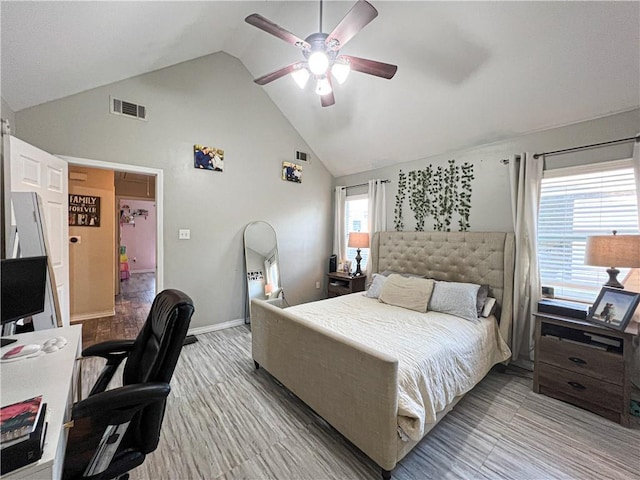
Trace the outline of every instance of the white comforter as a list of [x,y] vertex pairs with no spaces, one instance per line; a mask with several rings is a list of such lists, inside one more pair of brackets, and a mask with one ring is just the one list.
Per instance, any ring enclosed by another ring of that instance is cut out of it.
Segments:
[[410,438],[416,441],[423,437],[425,425],[435,421],[437,412],[442,411],[455,397],[467,392],[483,378],[492,366],[509,358],[512,354],[501,336],[494,317],[482,318],[476,323],[450,315],[436,312],[421,313],[381,303],[376,299],[366,298],[362,292],[321,301],[290,307],[289,311],[299,316],[398,359],[399,363],[398,424],[402,431]]

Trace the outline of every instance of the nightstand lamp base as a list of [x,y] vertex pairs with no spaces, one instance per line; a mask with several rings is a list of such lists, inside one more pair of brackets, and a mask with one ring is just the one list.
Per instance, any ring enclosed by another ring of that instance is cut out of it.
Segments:
[[605,286],[615,288],[624,289],[624,285],[620,283],[617,279],[617,275],[618,275],[620,271],[616,268],[615,267],[611,267],[606,270],[609,276],[609,280],[603,285]]
[[357,250],[357,254],[355,258],[357,265],[356,270],[354,275],[356,276],[360,276],[362,275],[361,266],[361,262],[362,258],[360,254],[361,251],[359,247]]

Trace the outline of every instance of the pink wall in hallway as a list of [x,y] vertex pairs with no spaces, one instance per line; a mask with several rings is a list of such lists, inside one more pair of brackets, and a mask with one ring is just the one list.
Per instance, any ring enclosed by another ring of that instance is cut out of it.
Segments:
[[[129,268],[132,273],[156,271],[156,209],[154,201],[126,199],[120,199],[120,210],[124,210],[124,215],[129,215],[138,210],[147,210],[149,214],[146,218],[143,216],[134,216],[134,225],[126,224],[121,223],[121,245],[127,246],[126,250],[129,261]],[[129,205],[129,210],[122,208],[126,205]]]

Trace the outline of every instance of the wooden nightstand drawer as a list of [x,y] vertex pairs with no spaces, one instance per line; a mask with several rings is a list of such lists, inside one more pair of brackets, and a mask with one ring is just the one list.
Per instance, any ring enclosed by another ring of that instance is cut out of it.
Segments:
[[551,364],[564,369],[579,373],[622,386],[624,379],[624,359],[621,354],[613,353],[583,345],[568,342],[545,336],[541,336],[539,340],[538,351],[546,364]]
[[566,397],[573,399],[577,405],[587,408],[594,406],[620,413],[626,408],[623,401],[624,395],[622,386],[599,380],[592,377],[543,363],[539,363],[537,375],[541,393],[555,397],[554,392],[558,393],[561,400],[570,401]]
[[638,324],[630,324],[624,332],[608,329],[582,320],[538,312],[533,314],[536,320],[533,391],[576,405],[628,427],[630,423],[630,414],[629,410],[631,385],[629,373],[633,363],[633,346],[638,334]]
[[328,296],[331,297],[339,296],[348,294],[352,293],[350,288],[348,287],[333,285],[330,283],[328,287]]
[[363,291],[365,290],[366,276],[363,275],[359,276],[352,276],[348,274],[336,272],[328,273],[329,285],[328,283],[327,293],[329,298]]

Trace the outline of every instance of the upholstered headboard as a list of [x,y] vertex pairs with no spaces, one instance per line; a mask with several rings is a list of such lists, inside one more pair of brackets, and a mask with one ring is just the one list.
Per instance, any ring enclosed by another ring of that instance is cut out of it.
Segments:
[[489,284],[491,296],[495,298],[501,307],[500,329],[504,339],[509,343],[512,314],[513,281],[514,271],[514,233],[498,232],[377,232],[373,237],[368,269],[370,273],[382,272],[386,270],[423,275],[437,280],[483,284]]

